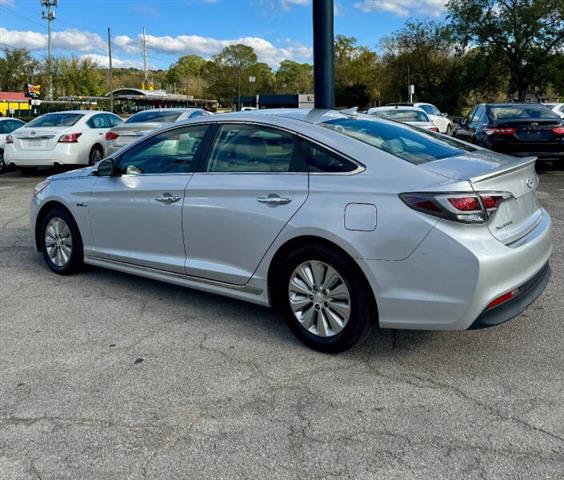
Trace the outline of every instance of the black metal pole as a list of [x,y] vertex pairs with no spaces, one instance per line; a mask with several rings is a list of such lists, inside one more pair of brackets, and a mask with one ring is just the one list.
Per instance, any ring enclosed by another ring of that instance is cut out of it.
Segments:
[[315,108],[330,109],[335,108],[334,63],[334,0],[313,0],[313,28],[314,84]]

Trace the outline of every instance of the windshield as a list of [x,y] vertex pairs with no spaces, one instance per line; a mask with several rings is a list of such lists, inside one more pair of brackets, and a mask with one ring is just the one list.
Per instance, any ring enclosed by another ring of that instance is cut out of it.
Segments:
[[162,111],[148,110],[141,112],[137,113],[124,122],[127,123],[156,122],[163,123],[175,123],[182,113],[177,111]]
[[54,113],[52,114],[47,114],[39,117],[27,124],[28,127],[69,127],[74,125],[85,115],[74,113]]
[[522,120],[541,119],[559,119],[558,115],[544,105],[517,105],[513,106],[508,106],[490,107],[489,109],[490,115],[493,120],[518,119]]
[[427,115],[423,111],[400,109],[394,110],[386,110],[376,111],[371,114],[377,117],[389,118],[397,121],[404,122],[429,122]]
[[370,145],[414,164],[421,164],[444,158],[460,155],[466,152],[472,152],[478,149],[438,134],[423,131],[410,126],[375,120],[357,118],[334,119],[322,123],[321,125]]

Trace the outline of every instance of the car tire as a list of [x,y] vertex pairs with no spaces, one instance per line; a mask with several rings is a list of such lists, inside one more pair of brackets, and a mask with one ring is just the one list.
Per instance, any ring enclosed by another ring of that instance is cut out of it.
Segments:
[[91,150],[89,154],[89,158],[88,165],[91,166],[95,165],[97,162],[103,159],[103,149],[98,145],[94,145]]
[[4,158],[4,150],[2,149],[0,149],[0,174],[4,173],[7,170]]
[[[281,310],[290,329],[303,343],[315,350],[327,353],[337,353],[347,350],[367,337],[374,323],[375,315],[374,300],[370,287],[359,267],[344,255],[324,246],[304,246],[291,253],[285,260],[277,275],[275,287],[275,302]],[[307,271],[309,265],[313,278],[320,285],[309,285],[303,280]],[[304,306],[303,310],[297,310],[309,299],[310,307]],[[309,289],[309,293],[303,290],[304,284]],[[312,274],[315,268],[318,274]]]
[[60,275],[68,275],[79,271],[83,265],[83,245],[80,233],[77,225],[71,214],[65,209],[61,207],[55,207],[49,211],[42,220],[40,232],[40,245],[43,256],[49,268],[54,272]]
[[453,134],[453,127],[450,125],[448,125],[446,131],[446,135],[448,136],[452,136]]

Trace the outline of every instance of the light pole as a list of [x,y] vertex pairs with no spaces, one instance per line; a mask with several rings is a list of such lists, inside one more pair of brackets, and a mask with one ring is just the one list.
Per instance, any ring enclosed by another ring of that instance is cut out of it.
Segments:
[[42,11],[42,18],[47,20],[48,24],[48,59],[47,63],[48,69],[48,80],[49,84],[48,89],[48,98],[50,101],[53,97],[53,90],[52,67],[52,44],[51,40],[52,36],[52,29],[51,24],[55,17],[55,9],[58,5],[58,0],[41,0],[41,5],[44,9]]
[[[249,76],[248,80],[250,81],[248,82],[254,85],[256,82],[256,76]],[[256,96],[255,101],[255,105],[258,110],[258,94],[255,93],[257,92],[256,91],[253,87],[254,92],[256,95]]]
[[334,0],[313,0],[313,28],[314,82],[315,108],[330,109],[335,108],[335,92],[334,53]]

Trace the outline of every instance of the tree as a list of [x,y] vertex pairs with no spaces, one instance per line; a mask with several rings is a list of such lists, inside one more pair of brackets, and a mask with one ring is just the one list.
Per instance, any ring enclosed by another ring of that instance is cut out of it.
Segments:
[[28,49],[13,49],[9,48],[5,49],[3,58],[0,57],[0,90],[7,91],[24,91],[25,83],[33,83],[38,67],[38,62],[32,58]]
[[180,59],[170,67],[166,75],[166,79],[167,83],[174,91],[179,90],[186,95],[202,96],[206,88],[206,82],[204,77],[207,61],[203,58],[197,55],[189,55],[178,58]]
[[524,100],[531,86],[542,83],[542,77],[553,55],[563,56],[564,34],[564,0],[449,0],[448,5],[448,14],[453,32],[460,43],[464,46],[477,45],[485,52],[500,59],[509,76],[508,94],[516,93],[519,100]]
[[290,60],[283,60],[275,74],[276,90],[279,93],[311,93],[313,90],[313,66],[306,63],[300,63]]
[[376,53],[366,46],[358,46],[356,38],[337,34],[335,41],[335,75],[336,99],[337,105],[366,107],[376,99],[380,97],[380,76],[381,70],[379,60]]

